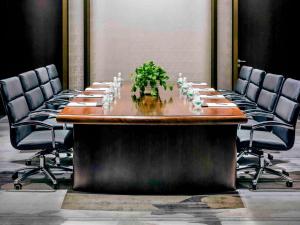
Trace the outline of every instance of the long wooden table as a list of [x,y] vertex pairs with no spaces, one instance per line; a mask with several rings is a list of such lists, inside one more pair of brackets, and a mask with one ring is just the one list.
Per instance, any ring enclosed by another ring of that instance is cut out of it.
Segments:
[[[160,90],[160,98],[156,99],[149,96],[135,99],[132,96],[130,83],[124,83],[117,98],[109,110],[102,107],[66,107],[57,117],[57,122],[74,123],[74,189],[84,191],[135,194],[147,193],[152,194],[177,194],[200,193],[204,191],[225,191],[235,189],[236,171],[236,133],[238,124],[246,122],[247,118],[239,108],[205,107],[195,110],[190,102],[179,93],[179,90],[176,86],[172,92]],[[87,102],[102,101],[101,99],[74,98],[76,102]],[[226,99],[209,99],[204,102],[217,102],[221,103],[230,102]],[[216,92],[204,92],[200,94],[212,95],[219,94]],[[89,93],[99,93],[97,92],[85,92]]]

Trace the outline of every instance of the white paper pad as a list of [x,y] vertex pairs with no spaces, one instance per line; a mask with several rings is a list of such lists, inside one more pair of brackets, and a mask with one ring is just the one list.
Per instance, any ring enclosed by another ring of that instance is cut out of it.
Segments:
[[95,107],[99,104],[96,102],[71,102],[66,106],[73,107]]
[[111,85],[114,83],[112,82],[93,82],[93,85]]
[[77,97],[82,98],[101,98],[105,96],[101,94],[86,94],[88,95],[84,94],[80,94],[78,95],[77,96]]
[[203,86],[208,85],[208,84],[204,82],[201,83],[197,83],[191,82],[191,85],[196,86]]
[[207,103],[205,104],[209,107],[237,107],[237,105],[233,103]]
[[216,90],[213,88],[196,88],[193,90],[200,92],[212,92]]
[[89,91],[108,91],[111,89],[109,88],[87,88],[84,90]]
[[200,98],[205,99],[224,99],[226,98],[222,95],[200,95]]

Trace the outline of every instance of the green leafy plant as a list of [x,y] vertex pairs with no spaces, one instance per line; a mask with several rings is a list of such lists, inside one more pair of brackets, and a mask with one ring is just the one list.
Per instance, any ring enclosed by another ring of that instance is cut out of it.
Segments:
[[137,68],[136,67],[135,74],[132,75],[133,84],[132,88],[132,92],[135,92],[139,90],[141,95],[145,95],[145,91],[148,86],[151,90],[149,94],[152,96],[158,96],[159,92],[158,85],[162,86],[165,90],[170,89],[168,90],[173,90],[173,86],[167,84],[167,79],[168,81],[169,77],[164,69],[163,69],[159,66],[155,65],[153,61],[150,61]]

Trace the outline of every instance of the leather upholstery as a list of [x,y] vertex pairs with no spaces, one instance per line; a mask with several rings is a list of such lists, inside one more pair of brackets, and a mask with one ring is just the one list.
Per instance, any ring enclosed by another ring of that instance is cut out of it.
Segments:
[[63,89],[62,90],[62,86],[59,78],[56,78],[51,80],[51,84],[53,91],[54,95],[55,95],[59,94]]
[[43,85],[41,85],[41,87],[44,97],[46,101],[51,99],[52,97],[53,99],[54,94],[52,89],[51,84],[50,82],[47,83]]
[[[16,123],[25,121],[30,120],[29,116],[30,110],[27,102],[24,95],[20,79],[19,77],[13,77],[0,81],[0,88],[1,94],[10,125],[10,136],[12,145],[17,149],[23,150],[42,149],[52,149],[52,136],[50,130],[38,130],[32,125],[16,127],[12,126]],[[55,130],[56,139],[55,137],[56,143],[58,148],[68,149],[72,147],[73,139],[72,131],[68,130]],[[34,88],[33,82],[31,83],[27,80],[25,83],[26,89]],[[37,90],[35,88],[31,90]]]
[[[255,148],[262,149],[270,149],[279,150],[286,149],[287,147],[284,141],[279,138],[279,137],[268,131],[264,131],[258,130],[259,131],[254,131],[253,138],[253,145],[251,145]],[[246,130],[240,129],[242,130],[238,130],[238,148],[242,142],[242,146],[249,146],[250,140],[250,130]]]
[[24,92],[31,90],[39,86],[39,82],[36,74],[35,71],[32,70],[27,72],[19,74],[19,76]]
[[3,82],[1,82],[3,94],[3,98],[8,102],[21,96],[23,96],[23,89],[19,79],[20,78],[14,77],[1,81]]
[[284,78],[282,75],[268,74],[265,77],[263,84],[263,86],[258,98],[257,103],[257,104],[261,109],[266,110],[271,112],[273,111],[278,98],[280,89],[282,85]]
[[46,68],[48,72],[49,77],[50,79],[54,79],[59,77],[56,67],[54,64],[53,64],[46,66]]
[[1,94],[3,101],[5,110],[8,117],[9,123],[11,128],[10,137],[12,145],[16,148],[18,143],[32,131],[33,127],[31,126],[26,126],[14,128],[11,127],[14,123],[17,123],[27,119],[30,112],[22,88],[21,83],[18,77],[13,77],[0,81],[1,86]]
[[244,95],[246,91],[249,81],[250,76],[253,69],[252,67],[244,66],[243,66],[240,71],[239,77],[236,83],[234,91],[239,94]]
[[260,70],[256,69],[253,69],[250,77],[250,81],[246,92],[246,98],[250,100],[250,101],[257,102],[257,99],[259,95],[264,79],[266,74],[265,71]]
[[[293,126],[295,128],[297,120],[300,110],[299,100],[300,94],[300,81],[288,78],[284,83],[281,90],[278,101],[275,108],[274,115],[274,120],[279,122],[283,122]],[[284,127],[272,127],[271,132],[266,131],[263,132],[254,131],[258,133],[254,137],[255,146],[253,146],[261,149],[266,148],[264,149],[289,150],[294,144],[295,138],[295,129],[291,130]],[[250,135],[247,130],[240,129],[238,132],[238,137],[237,142],[238,146],[243,147],[249,146]],[[284,144],[283,146],[278,139],[282,141]]]
[[54,95],[51,85],[50,79],[46,68],[44,67],[42,67],[35,70],[37,74],[38,79],[40,84],[41,89],[43,93],[44,97],[46,101],[51,99]]
[[33,111],[39,108],[44,105],[44,97],[41,88],[40,88],[38,79],[36,73],[33,71],[29,71],[19,75],[20,80],[25,93],[25,96],[30,110]]
[[48,72],[50,80],[54,95],[60,94],[59,93],[63,90],[59,77],[56,67],[54,64],[53,64],[46,66],[46,68]]
[[45,67],[40,67],[42,68],[35,69],[37,76],[39,80],[40,84],[45,84],[49,82],[50,80],[47,70]]

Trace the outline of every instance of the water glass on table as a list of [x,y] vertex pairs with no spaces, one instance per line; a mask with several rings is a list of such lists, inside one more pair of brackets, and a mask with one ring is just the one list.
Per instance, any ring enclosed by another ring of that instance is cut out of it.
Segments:
[[201,95],[195,94],[193,98],[192,103],[195,109],[196,108],[197,109],[202,107],[203,103],[203,101],[200,96]]

